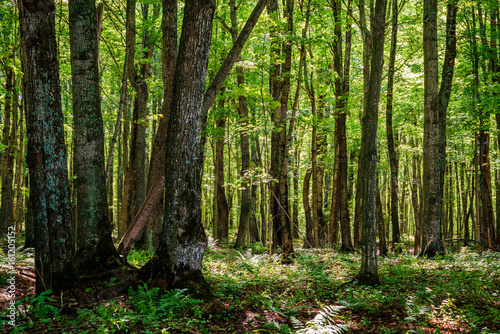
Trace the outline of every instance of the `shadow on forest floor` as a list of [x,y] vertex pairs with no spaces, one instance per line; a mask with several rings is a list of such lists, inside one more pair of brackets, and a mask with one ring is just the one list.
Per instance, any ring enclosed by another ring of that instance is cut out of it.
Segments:
[[[33,260],[31,251],[20,253],[16,267],[16,328],[7,324],[9,273],[5,263],[0,263],[0,327],[2,332],[53,333],[371,333],[500,333],[500,253],[476,253],[467,248],[462,248],[460,253],[451,254],[431,260],[417,258],[409,253],[379,258],[380,285],[373,287],[358,285],[355,278],[360,266],[360,254],[341,254],[333,250],[297,250],[293,265],[282,265],[278,254],[270,255],[261,245],[256,244],[239,251],[213,245],[205,252],[204,273],[215,295],[226,308],[222,314],[213,315],[208,313],[209,306],[200,300],[192,298],[181,290],[172,290],[161,296],[157,290],[140,285],[137,290],[130,289],[127,293],[96,302],[59,308],[61,296],[42,295],[35,298]],[[129,262],[137,266],[144,264],[152,254],[135,250],[129,257]],[[119,281],[111,278],[86,288],[88,293],[115,286]]]

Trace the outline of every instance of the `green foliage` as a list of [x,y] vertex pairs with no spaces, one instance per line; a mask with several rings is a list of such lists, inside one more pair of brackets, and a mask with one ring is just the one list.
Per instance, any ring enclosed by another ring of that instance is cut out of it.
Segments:
[[153,255],[152,251],[146,250],[137,250],[133,249],[130,253],[127,258],[127,260],[130,264],[134,266],[139,267],[143,266]]
[[130,301],[140,316],[146,316],[152,320],[159,319],[173,319],[176,314],[190,310],[195,316],[199,316],[201,311],[199,305],[203,302],[198,299],[194,299],[187,296],[187,290],[182,290],[176,289],[167,291],[160,296],[158,288],[148,289],[146,285],[139,285],[137,292],[130,287],[129,292]]
[[324,307],[313,319],[308,321],[304,325],[298,320],[294,318],[294,323],[296,327],[296,334],[340,334],[346,332],[350,326],[343,324],[336,324],[338,313],[343,307],[341,306],[336,306],[330,305]]

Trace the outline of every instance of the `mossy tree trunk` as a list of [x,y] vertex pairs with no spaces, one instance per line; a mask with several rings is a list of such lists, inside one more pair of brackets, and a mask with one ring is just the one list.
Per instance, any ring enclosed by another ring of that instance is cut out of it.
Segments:
[[59,79],[59,65],[57,59],[57,46],[55,36],[55,2],[50,0],[19,1],[21,36],[24,41],[22,48],[22,55],[24,76],[28,146],[27,159],[30,175],[30,197],[35,228],[35,256],[36,294],[52,289],[54,293],[72,288],[76,279],[74,243],[74,226],[72,225],[66,147],[64,140],[64,122],[61,105],[61,95]]
[[73,109],[75,150],[74,155],[75,178],[77,193],[77,255],[80,272],[89,272],[101,268],[112,267],[118,264],[118,256],[111,238],[112,226],[108,218],[108,208],[106,194],[104,147],[104,137],[99,84],[98,57],[97,22],[95,0],[69,0],[69,18],[72,82]]

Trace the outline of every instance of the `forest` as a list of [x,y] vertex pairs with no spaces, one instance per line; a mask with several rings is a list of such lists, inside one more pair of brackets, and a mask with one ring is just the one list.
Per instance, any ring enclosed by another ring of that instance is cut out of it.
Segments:
[[14,333],[500,333],[500,12],[498,0],[161,0],[0,0],[0,255],[0,332]]

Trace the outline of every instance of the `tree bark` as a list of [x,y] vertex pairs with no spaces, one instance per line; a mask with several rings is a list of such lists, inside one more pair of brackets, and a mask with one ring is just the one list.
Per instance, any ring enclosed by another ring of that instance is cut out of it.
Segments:
[[314,244],[313,235],[313,223],[311,215],[311,210],[309,202],[310,201],[309,197],[310,181],[312,171],[310,167],[306,172],[304,177],[303,188],[303,204],[306,223],[305,229],[306,233],[306,236],[304,240],[304,248],[312,248]]
[[[271,139],[271,166],[270,173],[274,180],[271,186],[270,213],[272,218],[273,234],[273,248],[282,247],[285,262],[293,252],[293,245],[291,233],[291,221],[289,213],[288,202],[287,162],[288,152],[287,153],[286,116],[290,87],[291,53],[291,43],[287,40],[283,41],[283,45],[279,46],[280,42],[277,39],[278,31],[276,25],[271,28],[271,55],[272,63],[270,73],[270,92],[273,100],[280,103],[271,113],[271,120],[273,124],[273,129]],[[283,11],[284,15],[287,19],[286,34],[289,38],[293,32],[293,0],[286,0]],[[277,0],[270,0],[268,10],[271,16],[277,14],[278,10],[278,5]],[[282,56],[284,58],[281,65],[279,61]]]
[[[351,26],[348,17],[346,27],[346,37],[344,63],[342,59],[342,49],[341,12],[341,1],[335,1],[333,6],[335,24],[334,61],[334,68],[337,75],[335,82],[336,114],[335,131],[335,144],[336,148],[335,167],[338,168],[337,177],[334,176],[334,182],[338,182],[336,186],[338,206],[340,216],[341,236],[342,243],[340,248],[344,251],[353,251],[350,222],[348,198],[348,167],[346,126],[348,101],[350,85],[349,83],[350,73],[351,41]],[[351,0],[347,5],[348,16],[352,13],[351,4]]]
[[202,120],[202,106],[215,6],[215,1],[209,0],[198,1],[187,0],[184,9],[183,27],[180,40],[179,53],[177,58],[171,108],[167,134],[165,184],[166,184],[163,228],[158,247],[153,257],[141,270],[138,276],[150,286],[157,286],[163,289],[187,288],[194,292],[205,296],[210,295],[209,287],[204,278],[202,271],[202,261],[207,240],[202,223],[201,203],[203,158],[200,140]]
[[[260,0],[253,10],[234,44],[212,82],[205,92],[203,100],[202,115],[202,134],[206,130],[207,114],[218,92],[221,88],[226,78],[239,55],[243,47],[260,16],[268,0]],[[163,43],[163,51],[168,50],[163,55],[162,75],[164,83],[164,87],[174,87],[173,83],[175,66],[177,39],[176,21],[177,15],[176,2],[172,0],[163,0],[163,14],[162,29],[164,33]],[[153,186],[163,188],[165,186],[160,175],[164,174],[164,153],[166,149],[169,116],[170,118],[170,105],[169,100],[174,91],[171,89],[164,89],[163,117],[159,123],[158,130],[152,150],[148,181]],[[146,221],[154,211],[148,210],[142,210],[143,214],[147,216]],[[202,135],[200,147],[204,149],[206,137]],[[161,198],[152,199],[160,204]],[[165,32],[168,26],[168,39]],[[149,194],[163,193],[154,191]],[[137,220],[143,218],[136,215]],[[130,225],[136,224],[136,219]],[[152,172],[157,176],[151,176]],[[157,203],[157,209],[161,206]],[[129,238],[135,238],[131,234]],[[145,202],[151,200],[146,198]],[[227,209],[230,210],[230,204]]]
[[424,128],[423,151],[423,181],[424,201],[423,220],[424,226],[422,237],[422,246],[420,255],[426,255],[431,257],[443,251],[441,241],[441,225],[443,194],[442,176],[444,172],[443,168],[441,152],[441,128],[446,119],[441,119],[438,104],[438,62],[437,39],[437,0],[424,0],[424,7],[423,26],[424,72]]
[[76,278],[74,246],[74,228],[72,224],[71,215],[66,146],[64,142],[64,134],[59,77],[59,65],[57,59],[57,46],[55,36],[55,2],[42,0],[40,1],[18,1],[20,17],[21,36],[23,40],[22,51],[26,107],[26,120],[28,143],[27,160],[30,172],[30,196],[35,225],[35,255],[36,289],[37,295],[51,288],[55,294],[73,288]]
[[[241,199],[239,225],[237,236],[234,246],[236,248],[243,247],[246,243],[246,237],[249,231],[251,210],[251,181],[249,177],[250,167],[250,159],[248,108],[246,97],[247,96],[241,95],[238,98],[238,108],[240,132],[241,166]],[[235,0],[230,0],[231,30],[233,44],[236,43],[238,32],[236,5]],[[238,88],[244,88],[245,83],[243,69],[242,67],[236,67],[237,79]]]
[[72,85],[75,143],[74,161],[76,175],[77,201],[77,254],[79,271],[84,273],[111,266],[116,266],[120,260],[111,239],[112,226],[108,218],[108,205],[106,195],[104,148],[104,134],[101,110],[98,67],[97,28],[96,8],[94,0],[69,0],[69,19],[72,77]]
[[369,84],[367,98],[364,109],[362,123],[361,166],[364,171],[364,176],[362,196],[363,209],[362,216],[363,220],[362,235],[362,262],[360,271],[358,278],[362,284],[376,284],[379,282],[377,270],[376,227],[376,203],[377,181],[377,140],[378,108],[383,67],[384,38],[385,28],[386,0],[377,0],[375,6],[375,14],[372,23],[373,45],[373,50],[371,59]]
[[387,141],[391,175],[390,189],[391,191],[391,206],[392,240],[392,248],[395,253],[401,253],[400,238],[399,218],[398,197],[398,175],[399,163],[395,148],[393,128],[393,94],[395,67],[395,63],[397,44],[398,10],[398,0],[392,0],[392,18],[391,47],[388,72],[387,95],[386,118],[386,129]]
[[215,169],[215,192],[216,210],[214,213],[214,218],[213,235],[214,239],[221,241],[228,238],[229,222],[229,210],[225,192],[224,179],[224,156],[225,128],[226,126],[225,115],[219,115],[216,121],[216,126],[219,130],[217,133],[216,146]]

